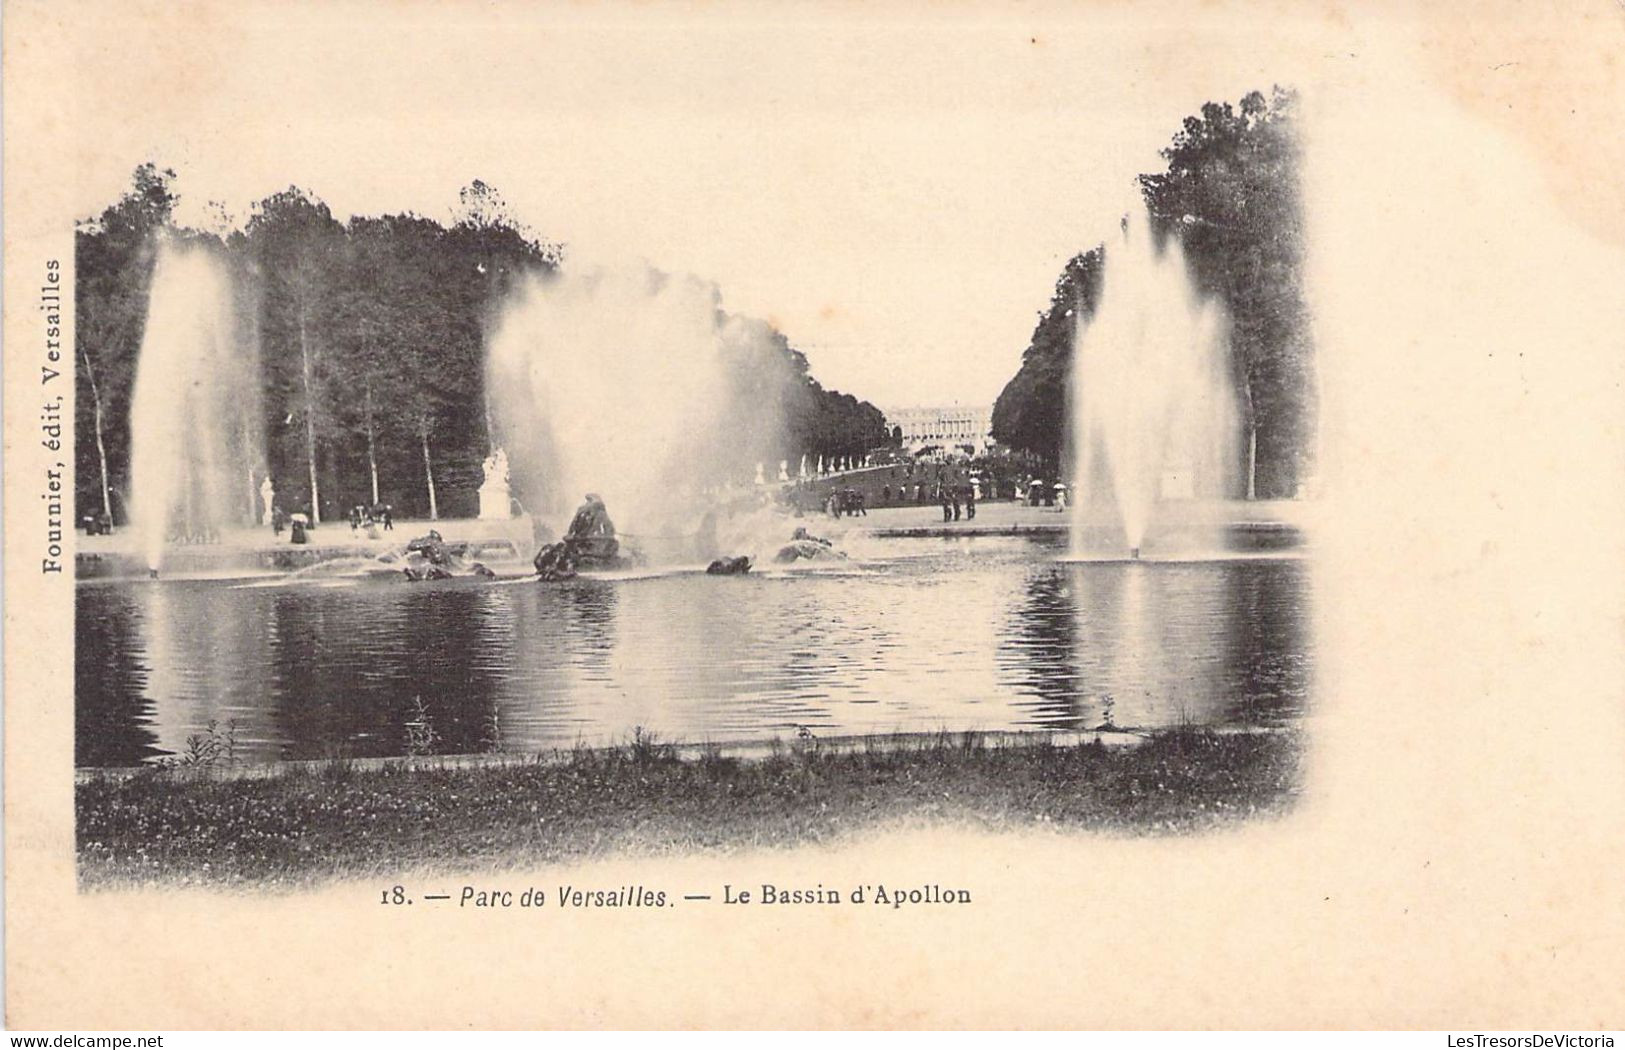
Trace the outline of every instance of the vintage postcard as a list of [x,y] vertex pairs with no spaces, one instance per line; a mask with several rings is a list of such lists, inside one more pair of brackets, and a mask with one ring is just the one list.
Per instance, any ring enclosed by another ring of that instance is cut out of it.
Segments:
[[1575,1034],[1625,1026],[1625,138],[1625,6],[1601,0],[1539,11],[1510,5],[215,2],[6,2],[4,23],[6,1024],[24,1030],[729,1028],[1436,1029]]

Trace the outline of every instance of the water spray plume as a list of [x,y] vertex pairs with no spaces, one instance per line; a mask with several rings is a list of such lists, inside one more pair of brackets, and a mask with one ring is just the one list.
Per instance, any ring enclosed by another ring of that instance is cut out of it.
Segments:
[[253,515],[255,473],[263,462],[263,440],[258,431],[257,348],[238,322],[233,285],[227,265],[206,245],[181,243],[169,234],[160,239],[150,288],[148,310],[132,398],[131,513],[149,569],[156,572],[168,541],[214,537],[224,525]]
[[[705,507],[700,490],[736,475],[742,464],[759,458],[753,434],[732,432],[740,414],[732,411],[739,396],[730,381],[729,351],[735,327],[720,315],[715,287],[693,278],[669,276],[647,269],[563,274],[527,283],[507,305],[489,343],[488,366],[494,416],[512,461],[512,477],[523,503],[557,534],[587,491],[601,494],[620,532],[634,540],[677,541],[694,532]],[[756,421],[776,413],[772,404],[755,403]]]
[[1099,515],[1109,511],[1122,534],[1118,541],[1138,555],[1146,543],[1162,500],[1228,496],[1232,486],[1238,443],[1237,412],[1222,310],[1193,287],[1177,238],[1170,235],[1159,251],[1144,210],[1135,209],[1123,220],[1121,237],[1108,242],[1098,308],[1091,319],[1081,322],[1076,332],[1071,377],[1069,450],[1078,484],[1072,509],[1074,548],[1083,548]]

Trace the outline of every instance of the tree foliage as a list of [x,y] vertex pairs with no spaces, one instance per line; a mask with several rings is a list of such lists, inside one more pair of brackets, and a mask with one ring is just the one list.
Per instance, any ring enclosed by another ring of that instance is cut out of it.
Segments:
[[[146,163],[134,170],[130,190],[96,217],[77,224],[75,243],[76,320],[76,451],[77,505],[79,515],[107,510],[114,516],[126,515],[130,473],[129,418],[135,364],[144,332],[148,291],[154,262],[154,235],[168,226],[178,199],[171,187],[175,172]],[[104,505],[104,482],[110,507]]]
[[[1231,322],[1230,344],[1245,417],[1257,434],[1257,495],[1288,497],[1311,472],[1315,418],[1313,352],[1303,285],[1302,206],[1298,176],[1299,147],[1295,132],[1295,94],[1277,87],[1269,98],[1252,91],[1237,104],[1207,103],[1198,116],[1189,117],[1163,154],[1167,170],[1140,178],[1145,201],[1160,235],[1179,237],[1198,288],[1223,302]],[[997,439],[1056,461],[1064,435],[1067,380],[1073,348],[1065,310],[1072,308],[1071,289],[1087,271],[1094,284],[1083,282],[1080,303],[1086,317],[1098,292],[1099,248],[1069,262],[1050,308],[1041,316],[1019,371],[1000,396],[992,425]]]
[[[263,426],[267,471],[286,510],[317,510],[323,520],[338,520],[353,503],[382,499],[404,516],[428,514],[432,496],[441,515],[476,514],[482,464],[492,444],[484,369],[485,334],[498,306],[523,276],[556,271],[564,250],[519,223],[496,188],[477,180],[463,189],[450,224],[410,214],[353,217],[344,223],[310,190],[292,186],[257,203],[243,228],[220,235],[174,230],[173,172],[144,163],[121,199],[78,227],[76,243],[78,335],[77,505],[80,516],[102,509],[96,411],[99,405],[115,519],[125,520],[130,466],[130,399],[140,348],[157,239],[160,233],[215,241],[245,289],[237,304],[245,341],[258,345],[256,398],[242,410]],[[785,336],[764,323],[719,314],[730,356],[729,453],[762,461],[797,458],[802,453],[856,455],[886,442],[883,416],[873,405],[821,387]]]
[[1164,154],[1168,171],[1141,179],[1153,218],[1165,229],[1178,229],[1198,287],[1224,302],[1232,322],[1230,339],[1244,410],[1257,431],[1259,496],[1289,496],[1312,470],[1315,411],[1312,341],[1303,284],[1303,213],[1298,175],[1299,145],[1295,130],[1296,94],[1276,87],[1269,99],[1255,90],[1236,106],[1208,103],[1198,118],[1189,118]]
[[1096,248],[1068,260],[1047,309],[1041,314],[1028,347],[1024,352],[1022,367],[996,399],[992,419],[992,434],[1002,443],[1040,456],[1053,471],[1059,464],[1067,421],[1068,372],[1071,362],[1073,341],[1079,322],[1088,323],[1098,304],[1104,260],[1102,248]]
[[735,449],[733,455],[719,455],[712,461],[739,464],[787,461],[792,472],[798,468],[800,457],[859,456],[892,443],[882,411],[852,395],[826,389],[811,375],[805,354],[795,349],[784,334],[763,320],[722,314],[720,318],[733,390],[726,400],[732,417],[717,429]]

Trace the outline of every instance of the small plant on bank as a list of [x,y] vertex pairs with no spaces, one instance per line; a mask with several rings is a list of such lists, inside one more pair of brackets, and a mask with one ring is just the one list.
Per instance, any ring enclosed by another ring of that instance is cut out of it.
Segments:
[[652,762],[659,757],[664,749],[658,742],[657,735],[638,724],[633,730],[632,738],[629,748],[631,758],[637,763],[644,764]]
[[1190,707],[1183,698],[1175,704],[1175,713],[1174,728],[1182,732],[1189,733],[1197,728],[1197,721]]
[[406,741],[406,748],[408,756],[419,757],[433,754],[439,739],[429,719],[429,714],[420,694],[416,694],[405,725],[407,734]]
[[318,768],[320,776],[330,785],[347,784],[351,783],[355,780],[358,770],[358,766],[354,758],[349,756],[336,756],[325,759]]
[[194,734],[187,737],[184,750],[179,754],[171,756],[158,763],[164,769],[209,769],[221,764],[231,765],[237,762],[237,719],[230,719],[224,732],[220,730],[218,720],[210,719],[202,734]]
[[499,753],[503,751],[503,739],[500,722],[497,712],[493,710],[487,716],[484,722],[481,743],[482,751],[489,753]]
[[715,774],[737,767],[739,763],[737,759],[725,758],[721,746],[714,742],[708,742],[703,745],[700,753],[699,764],[700,768],[710,773]]
[[1107,694],[1102,698],[1103,720],[1098,729],[1105,731],[1117,731],[1118,727],[1114,721],[1115,699],[1111,694]]
[[797,724],[797,738],[790,744],[792,752],[801,757],[806,758],[813,756],[818,752],[820,745],[819,739],[809,726]]

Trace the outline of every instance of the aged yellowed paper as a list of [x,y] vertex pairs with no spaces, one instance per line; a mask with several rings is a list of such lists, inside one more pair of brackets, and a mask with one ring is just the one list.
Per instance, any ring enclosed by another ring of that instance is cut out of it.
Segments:
[[6,1018],[9,1028],[1404,1028],[1589,1030],[1625,1024],[1625,179],[1625,7],[1605,0],[1540,11],[1503,4],[797,4],[9,3],[4,23]]

